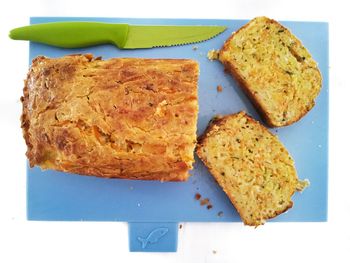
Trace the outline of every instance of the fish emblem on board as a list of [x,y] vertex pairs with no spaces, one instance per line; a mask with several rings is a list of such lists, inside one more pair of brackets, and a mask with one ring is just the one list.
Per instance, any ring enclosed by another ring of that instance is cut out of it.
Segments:
[[142,243],[142,248],[144,249],[149,244],[153,244],[159,242],[157,241],[169,232],[168,228],[160,227],[162,228],[157,228],[152,231],[147,237],[143,238],[144,237],[140,237],[136,238]]

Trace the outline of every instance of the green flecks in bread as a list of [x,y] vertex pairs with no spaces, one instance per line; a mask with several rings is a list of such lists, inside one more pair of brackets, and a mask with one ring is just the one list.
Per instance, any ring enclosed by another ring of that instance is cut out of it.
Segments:
[[286,28],[274,20],[264,17],[259,17],[252,20],[232,35],[225,43],[220,51],[219,58],[226,68],[240,83],[244,90],[251,99],[262,115],[269,126],[276,127],[289,125],[297,121],[307,113],[315,105],[314,101],[320,91],[322,83],[322,78],[316,62],[313,59],[310,54],[298,39]]
[[263,224],[266,219],[272,218],[292,207],[293,203],[291,197],[295,191],[302,190],[305,186],[298,179],[293,160],[285,148],[276,136],[270,133],[266,128],[243,112],[216,118],[211,122],[206,131],[200,138],[197,147],[196,151],[198,155],[235,206],[245,224],[255,226]]

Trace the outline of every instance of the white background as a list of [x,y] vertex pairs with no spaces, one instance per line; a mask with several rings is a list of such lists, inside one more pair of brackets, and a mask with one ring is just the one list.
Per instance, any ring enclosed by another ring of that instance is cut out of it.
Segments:
[[[244,1],[214,0],[206,2],[185,0],[161,1],[137,1],[133,0],[113,1],[96,0],[92,1],[35,1],[1,0],[0,5],[0,124],[0,160],[1,164],[0,183],[0,262],[148,262],[317,262],[350,262],[350,208],[349,135],[349,56],[349,9],[343,4],[348,1],[308,1],[304,0],[276,1],[271,0],[257,1],[248,0]],[[330,122],[329,219],[327,223],[268,223],[256,229],[244,226],[240,223],[185,223],[179,234],[178,253],[128,253],[127,223],[110,222],[26,222],[26,212],[25,147],[21,132],[19,118],[21,111],[20,98],[28,64],[28,42],[10,41],[7,36],[10,29],[28,24],[30,16],[97,16],[120,17],[205,18],[249,19],[259,15],[265,15],[280,20],[305,20],[328,21],[330,29]]]

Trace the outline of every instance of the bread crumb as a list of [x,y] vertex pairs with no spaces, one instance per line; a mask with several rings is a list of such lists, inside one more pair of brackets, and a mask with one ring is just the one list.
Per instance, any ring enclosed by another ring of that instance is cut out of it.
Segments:
[[198,49],[198,46],[193,46],[192,48],[194,51]]
[[215,250],[212,251],[213,254],[217,254],[217,251]]
[[221,212],[218,212],[217,216],[218,214],[218,217],[222,217],[223,215],[223,211],[219,211]]
[[179,229],[183,229],[181,228],[183,227],[181,223],[179,226]]
[[217,86],[217,91],[220,92],[224,91],[223,90],[223,87],[220,85]]
[[203,206],[204,205],[208,205],[209,203],[209,199],[208,198],[204,198],[206,199],[202,199],[200,202],[200,205]]
[[310,186],[310,181],[307,179],[303,179],[305,180],[299,180],[297,184],[296,189],[297,191],[301,192],[306,188]]
[[219,59],[219,50],[213,50],[215,49],[208,51],[207,56],[208,59],[212,61],[215,60]]
[[200,205],[203,206],[207,206],[205,207],[209,210],[213,208],[213,206],[210,202],[209,198],[203,198],[203,200],[201,194],[197,193],[195,195],[195,200],[200,201]]

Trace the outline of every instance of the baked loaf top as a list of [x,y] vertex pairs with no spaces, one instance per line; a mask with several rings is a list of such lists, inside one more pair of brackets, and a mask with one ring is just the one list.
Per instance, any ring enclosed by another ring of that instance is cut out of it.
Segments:
[[45,169],[52,169],[80,174],[135,179],[150,179],[166,181],[187,179],[194,160],[193,153],[196,141],[196,127],[198,107],[197,96],[198,65],[195,61],[182,59],[152,59],[118,58],[103,61],[99,58],[94,59],[91,54],[66,56],[59,58],[49,58],[41,56],[34,59],[25,83],[23,102],[22,126],[25,140],[28,147],[27,156],[31,166],[38,165]]
[[264,17],[257,17],[244,26],[232,35],[225,43],[220,51],[219,56],[220,61],[224,64],[226,69],[239,81],[243,89],[251,99],[262,115],[268,125],[273,127],[289,125],[297,121],[307,113],[315,105],[314,101],[320,91],[322,83],[322,78],[316,62],[313,59],[310,54],[298,39],[286,28],[274,20]]
[[293,203],[291,197],[296,190],[301,190],[306,186],[304,182],[298,182],[296,171],[293,160],[277,137],[270,133],[266,128],[243,112],[216,118],[212,120],[204,134],[199,139],[196,150],[197,154],[207,167],[218,183],[222,188],[236,208],[244,223],[248,225],[257,226],[264,223],[266,219],[272,218],[292,207]]

